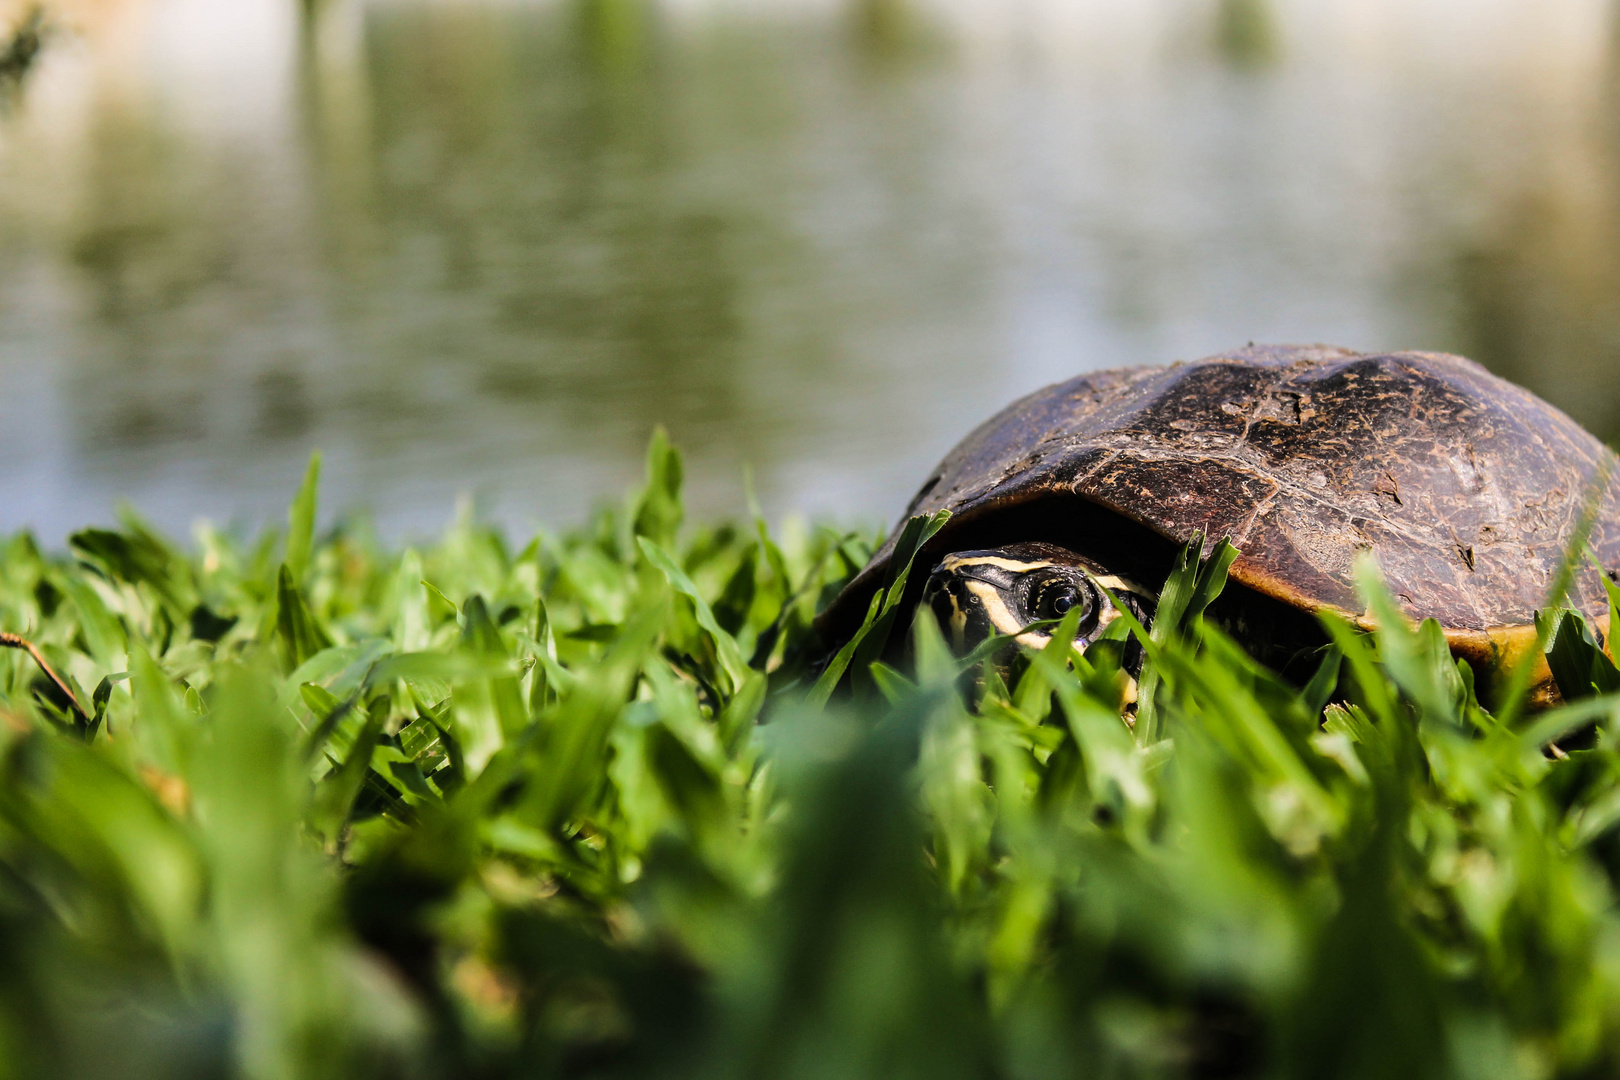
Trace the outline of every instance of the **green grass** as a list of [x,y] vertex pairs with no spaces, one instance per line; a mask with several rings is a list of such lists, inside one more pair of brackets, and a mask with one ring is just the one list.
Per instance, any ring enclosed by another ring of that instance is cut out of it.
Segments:
[[[865,560],[876,538],[819,528],[769,535],[762,522],[682,528],[679,457],[659,438],[650,449],[648,486],[583,530],[510,548],[497,532],[463,519],[429,548],[389,551],[356,524],[315,536],[315,466],[283,532],[247,541],[204,528],[182,549],[137,523],[74,535],[63,557],[13,536],[0,559],[0,630],[26,634],[71,688],[77,707],[23,650],[0,652],[0,1076],[801,1077],[1534,1077],[1611,1075],[1620,1069],[1620,762],[1613,748],[1617,676],[1583,621],[1562,615],[1551,658],[1571,705],[1504,724],[1484,710],[1432,624],[1359,636],[1338,623],[1319,678],[1297,689],[1259,668],[1197,615],[1220,586],[1224,567],[1182,559],[1151,637],[1136,726],[1123,722],[1119,644],[1022,656],[1003,674],[950,656],[931,620],[907,627],[879,595],[865,635],[820,682],[805,664],[812,615]],[[909,637],[908,663],[882,664],[884,639]],[[1393,611],[1369,574],[1369,603]]]

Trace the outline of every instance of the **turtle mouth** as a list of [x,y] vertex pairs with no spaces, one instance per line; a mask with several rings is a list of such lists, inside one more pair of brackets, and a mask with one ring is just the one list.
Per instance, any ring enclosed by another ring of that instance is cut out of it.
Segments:
[[968,578],[941,565],[933,570],[925,587],[922,602],[931,608],[955,652],[965,653],[989,636],[993,629],[985,613],[982,599],[967,588]]

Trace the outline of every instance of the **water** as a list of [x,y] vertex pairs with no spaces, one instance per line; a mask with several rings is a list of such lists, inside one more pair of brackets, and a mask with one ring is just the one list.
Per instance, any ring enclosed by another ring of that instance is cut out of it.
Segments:
[[60,0],[39,61],[0,109],[0,528],[32,527],[50,542],[127,502],[173,530],[201,516],[250,524],[279,518],[312,447],[326,452],[326,506],[367,507],[390,535],[427,532],[449,517],[460,492],[511,525],[574,523],[637,476],[648,431],[662,422],[688,453],[691,493],[702,511],[740,508],[746,466],[767,509],[889,521],[941,452],[1014,395],[1091,368],[1194,357],[1259,339],[1461,351],[1534,388],[1607,438],[1620,433],[1620,193],[1613,14],[1602,0],[906,0],[440,0]]

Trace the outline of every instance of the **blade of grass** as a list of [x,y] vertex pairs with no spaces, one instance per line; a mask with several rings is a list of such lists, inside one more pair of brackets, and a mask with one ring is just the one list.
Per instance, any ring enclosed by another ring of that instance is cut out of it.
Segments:
[[317,507],[317,495],[321,465],[321,456],[318,451],[311,454],[302,484],[289,509],[289,527],[286,550],[285,563],[295,582],[301,582],[307,570],[312,550]]
[[[1588,540],[1596,523],[1602,500],[1614,467],[1613,454],[1608,454],[1601,460],[1584,493],[1580,512],[1548,589],[1542,610],[1553,611],[1562,606],[1573,582],[1576,568],[1586,550]],[[1496,715],[1503,728],[1512,728],[1525,706],[1536,669],[1543,661],[1551,625],[1538,625],[1533,647],[1517,660],[1510,672]]]

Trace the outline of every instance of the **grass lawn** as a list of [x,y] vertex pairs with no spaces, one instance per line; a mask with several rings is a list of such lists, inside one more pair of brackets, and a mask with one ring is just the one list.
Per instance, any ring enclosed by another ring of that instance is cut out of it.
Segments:
[[[812,615],[865,561],[876,538],[815,527],[770,534],[762,521],[683,526],[678,455],[659,437],[649,450],[647,486],[581,530],[516,546],[474,521],[458,521],[433,546],[392,551],[355,523],[315,536],[315,466],[282,531],[247,540],[203,528],[183,547],[137,523],[76,534],[59,556],[18,534],[0,555],[0,626],[39,645],[0,652],[0,1078],[17,1077],[1055,1077],[1244,1076],[1394,1078],[1608,1076],[1620,1071],[1620,763],[1614,743],[1619,676],[1579,618],[1561,616],[1550,655],[1568,705],[1532,714],[1511,693],[1488,712],[1433,625],[1405,625],[1369,571],[1366,596],[1385,629],[1369,637],[1334,622],[1319,676],[1301,689],[1268,674],[1198,616],[1225,576],[1220,561],[1181,560],[1153,631],[1134,723],[1122,720],[1121,643],[1020,655],[1006,671],[951,656],[930,617],[910,625],[879,600],[864,639],[821,675],[806,665]],[[910,638],[907,663],[876,663],[886,640]]]

